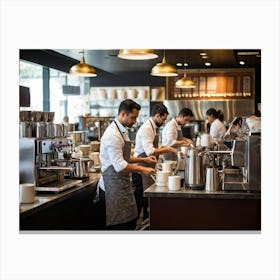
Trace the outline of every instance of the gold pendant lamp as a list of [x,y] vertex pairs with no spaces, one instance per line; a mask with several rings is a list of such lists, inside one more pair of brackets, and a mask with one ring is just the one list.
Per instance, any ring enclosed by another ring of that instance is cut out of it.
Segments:
[[82,53],[82,58],[80,63],[75,65],[70,68],[69,74],[72,75],[76,76],[91,77],[96,77],[97,75],[95,68],[90,65],[85,63],[84,52],[84,50],[79,53]]
[[157,64],[152,68],[151,73],[152,76],[168,77],[171,76],[178,76],[177,69],[173,66],[167,63],[165,56],[165,52],[164,50],[164,54],[162,62]]
[[157,58],[158,56],[154,51],[153,49],[120,49],[119,52],[118,57],[123,59],[134,60],[145,60]]
[[187,51],[186,51],[185,55],[185,59],[184,68],[185,66],[184,74],[183,78],[179,79],[175,84],[175,87],[178,88],[183,88],[188,89],[195,88],[196,86],[194,82],[190,79],[187,78],[186,67],[187,66],[189,65],[186,62],[186,55]]
[[196,86],[194,82],[190,79],[187,78],[186,71],[186,66],[185,68],[184,74],[183,78],[179,79],[175,84],[175,87],[178,88],[195,88]]

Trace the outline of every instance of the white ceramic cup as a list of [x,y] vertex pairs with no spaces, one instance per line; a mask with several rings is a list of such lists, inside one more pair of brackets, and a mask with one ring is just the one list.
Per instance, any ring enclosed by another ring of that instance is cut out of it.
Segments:
[[171,173],[173,169],[172,168],[172,162],[163,162],[162,165],[162,171],[169,171]]
[[180,188],[181,179],[180,176],[169,176],[168,179],[168,189],[171,190],[179,190]]
[[201,137],[201,146],[204,147],[210,147],[212,144],[212,139],[211,135],[204,133],[206,134],[202,134]]
[[34,184],[28,183],[23,183],[25,184],[20,184],[19,197],[20,195],[20,203],[33,203],[35,200],[35,188]]
[[168,182],[168,176],[170,175],[170,171],[157,171],[156,176],[156,182],[157,186],[163,187],[167,186]]
[[178,161],[168,160],[164,160],[164,163],[171,164],[171,171],[176,168],[177,162]]

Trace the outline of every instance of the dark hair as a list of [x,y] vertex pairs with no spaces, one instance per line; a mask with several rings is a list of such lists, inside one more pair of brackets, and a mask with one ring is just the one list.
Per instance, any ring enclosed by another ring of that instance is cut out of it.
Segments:
[[209,116],[213,115],[217,120],[217,118],[221,121],[225,120],[224,119],[224,116],[222,111],[221,110],[217,110],[213,108],[211,108],[206,111],[206,115]]
[[161,103],[162,104],[157,104],[153,105],[151,112],[151,116],[155,116],[156,114],[160,114],[160,116],[164,116],[166,114],[168,115],[169,113],[166,106],[165,105]]
[[194,116],[192,111],[191,110],[187,108],[184,108],[180,110],[178,115],[183,115],[185,117],[189,116],[192,117]]
[[126,113],[131,113],[133,109],[141,110],[141,106],[137,103],[134,101],[130,99],[126,99],[122,101],[119,106],[118,113],[119,115],[123,110]]

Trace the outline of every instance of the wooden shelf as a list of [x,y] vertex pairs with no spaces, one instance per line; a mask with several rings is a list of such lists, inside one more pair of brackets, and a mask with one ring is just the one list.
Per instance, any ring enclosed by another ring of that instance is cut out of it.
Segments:
[[187,70],[187,77],[193,80],[197,87],[193,89],[179,89],[175,87],[175,82],[183,77],[183,73],[179,74],[179,76],[175,78],[167,78],[167,99],[172,100],[213,100],[236,99],[253,99],[255,95],[255,70],[250,68],[251,69],[227,69],[191,70]]

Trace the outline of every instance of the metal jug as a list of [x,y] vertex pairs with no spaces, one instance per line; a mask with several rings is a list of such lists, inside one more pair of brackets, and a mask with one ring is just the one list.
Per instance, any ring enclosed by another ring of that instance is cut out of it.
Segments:
[[193,148],[189,149],[186,156],[185,173],[185,186],[190,188],[199,190],[204,189],[205,185],[205,180],[204,171],[203,160],[202,156],[197,149],[193,147]]
[[89,175],[89,167],[90,159],[86,158],[81,158],[79,159],[73,160],[74,167],[74,171],[72,175],[72,178],[79,178],[88,177]]
[[214,192],[219,190],[220,182],[219,176],[218,173],[218,169],[213,167],[207,167],[206,170],[206,177],[205,190],[208,192]]

